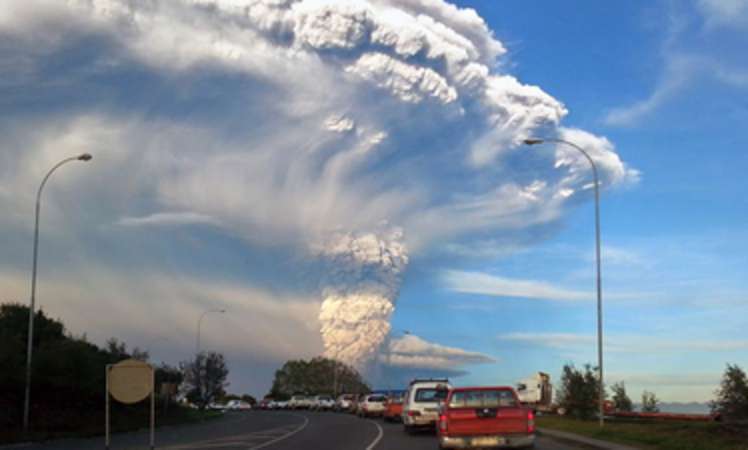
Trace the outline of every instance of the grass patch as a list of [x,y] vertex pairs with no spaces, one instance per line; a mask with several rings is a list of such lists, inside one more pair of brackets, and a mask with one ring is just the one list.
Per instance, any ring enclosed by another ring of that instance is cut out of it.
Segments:
[[748,450],[748,429],[744,427],[735,427],[713,422],[680,422],[615,420],[607,421],[603,429],[599,427],[597,421],[584,421],[565,417],[553,416],[542,416],[537,418],[537,423],[539,427],[574,433],[593,438],[629,445],[648,450]]
[[[0,430],[0,444],[6,444],[33,441],[43,441],[57,439],[86,438],[104,435],[104,414],[102,410],[96,414],[82,417],[78,415],[75,422],[75,429],[71,430],[34,431],[27,437],[19,430]],[[219,411],[203,411],[172,405],[166,415],[157,410],[156,417],[156,429],[160,427],[196,423],[221,417],[223,413]],[[150,412],[145,408],[113,408],[111,419],[111,432],[115,433],[142,430],[149,428]],[[73,417],[72,413],[67,417]]]

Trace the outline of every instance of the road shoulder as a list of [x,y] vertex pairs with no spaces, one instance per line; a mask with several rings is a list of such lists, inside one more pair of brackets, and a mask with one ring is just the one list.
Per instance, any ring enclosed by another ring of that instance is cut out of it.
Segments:
[[582,445],[586,448],[604,450],[640,450],[638,448],[587,437],[572,433],[555,430],[544,428],[538,428],[538,434],[560,441]]

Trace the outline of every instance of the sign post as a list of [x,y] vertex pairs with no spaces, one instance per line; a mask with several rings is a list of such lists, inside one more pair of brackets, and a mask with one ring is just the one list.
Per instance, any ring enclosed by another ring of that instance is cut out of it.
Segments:
[[155,372],[152,366],[142,361],[132,359],[128,359],[113,365],[106,365],[106,379],[105,446],[106,450],[110,449],[110,396],[121,403],[130,404],[138,403],[150,395],[150,446],[151,450],[155,449]]

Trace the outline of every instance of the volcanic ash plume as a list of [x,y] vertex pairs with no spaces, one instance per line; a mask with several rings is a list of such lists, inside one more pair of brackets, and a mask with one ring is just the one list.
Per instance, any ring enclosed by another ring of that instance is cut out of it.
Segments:
[[330,262],[330,272],[323,291],[324,298],[319,317],[326,356],[340,360],[361,369],[374,360],[377,352],[390,330],[389,320],[392,313],[403,271],[408,261],[407,251],[402,241],[403,233],[399,228],[383,233],[351,233],[339,234],[322,246],[319,254]]

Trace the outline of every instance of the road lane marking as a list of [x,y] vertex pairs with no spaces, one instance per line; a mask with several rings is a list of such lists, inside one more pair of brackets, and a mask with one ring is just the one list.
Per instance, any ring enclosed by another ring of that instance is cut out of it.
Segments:
[[373,450],[383,437],[384,432],[382,427],[376,422],[372,420],[368,421],[373,424],[377,427],[378,431],[378,434],[374,441],[367,447],[366,446],[366,450]]
[[258,450],[266,447],[286,439],[296,434],[304,429],[308,425],[309,421],[307,417],[299,415],[293,414],[289,414],[296,417],[300,417],[304,419],[304,423],[299,427],[277,438],[254,447],[251,447],[247,450]]
[[[301,427],[296,426],[295,428],[289,429],[295,425],[287,425],[258,431],[245,434],[225,436],[220,438],[206,440],[198,442],[172,445],[164,448],[166,450],[194,450],[227,449],[246,448],[249,450],[259,449],[276,442],[291,436],[305,427],[307,423],[303,423]],[[288,415],[302,418],[308,422],[304,416],[293,414]],[[248,445],[256,445],[261,444],[255,447],[244,447]],[[276,438],[271,441],[266,441],[270,438]],[[261,440],[265,442],[255,442]]]

